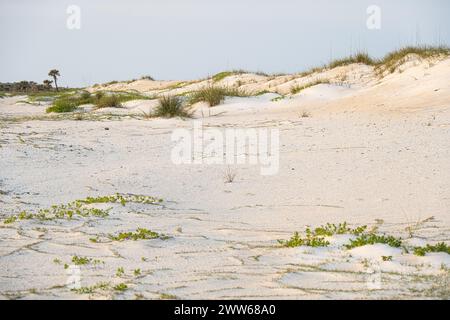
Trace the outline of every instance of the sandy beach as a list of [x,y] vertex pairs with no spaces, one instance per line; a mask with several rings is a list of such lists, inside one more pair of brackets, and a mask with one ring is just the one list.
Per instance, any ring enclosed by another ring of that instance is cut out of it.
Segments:
[[[423,59],[410,54],[393,72],[379,73],[373,66],[354,64],[303,74],[271,76],[247,73],[227,74],[220,78],[188,81],[163,81],[141,80],[88,87],[86,91],[131,91],[151,97],[161,95],[184,95],[209,85],[238,88],[248,93],[249,97],[229,97],[218,106],[210,107],[202,101],[191,106],[192,118],[146,118],[157,107],[158,99],[128,101],[120,108],[95,109],[90,105],[81,106],[78,112],[63,114],[45,113],[51,102],[27,100],[27,96],[5,96],[0,101],[0,298],[9,299],[174,299],[401,299],[418,298],[449,299],[450,255],[443,252],[430,252],[422,256],[412,253],[415,247],[450,241],[450,57]],[[195,125],[225,133],[228,129],[277,129],[279,133],[279,164],[276,174],[261,175],[261,164],[174,164],[172,157],[174,130],[193,131]],[[277,240],[287,240],[297,231],[304,235],[305,229],[345,222],[352,228],[363,226],[380,234],[391,235],[403,239],[399,247],[378,243],[348,249],[342,246],[358,236],[346,233],[327,236],[328,246],[282,246]],[[20,217],[20,212],[37,213],[42,209],[92,197],[117,195],[125,196],[127,201],[85,201],[79,206],[98,209],[105,214],[45,219]],[[115,239],[112,235],[137,231],[140,227],[157,233],[152,239]],[[69,279],[77,279],[78,287],[68,287]]]

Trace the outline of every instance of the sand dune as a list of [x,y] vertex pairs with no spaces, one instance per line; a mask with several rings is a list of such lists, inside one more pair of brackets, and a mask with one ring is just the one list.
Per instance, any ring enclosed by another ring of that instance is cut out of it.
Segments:
[[[124,108],[93,109],[88,105],[83,107],[91,118],[75,122],[72,115],[45,115],[47,103],[33,104],[19,103],[27,97],[0,98],[0,216],[0,297],[5,298],[183,298],[286,298],[290,299],[333,298],[449,298],[450,256],[442,252],[416,256],[410,248],[450,241],[450,58],[421,59],[411,54],[394,72],[386,71],[381,77],[372,65],[354,64],[304,75],[267,76],[254,74],[232,74],[219,80],[177,81],[158,81],[142,80],[92,87],[86,90],[135,91],[148,95],[184,94],[209,85],[238,87],[254,96],[227,98],[223,104],[212,108],[201,102],[192,106],[193,119],[143,119],[142,112],[151,112],[157,105],[157,100],[137,100],[124,103]],[[170,139],[175,128],[191,131],[198,120],[207,128],[275,128],[280,131],[279,170],[276,175],[262,176],[259,167],[248,163],[230,166],[236,176],[230,184],[223,180],[230,165],[187,164],[177,165],[170,160],[174,142]],[[276,240],[290,238],[293,232],[345,221],[352,227],[366,225],[380,233],[403,238],[402,247],[376,244],[347,249],[342,246],[356,235],[344,234],[330,236],[326,247],[281,247]],[[111,209],[105,217],[93,216],[46,220],[19,218],[11,223],[3,221],[23,211],[32,212],[92,196],[112,195],[117,193],[154,196],[164,201],[151,204],[131,201],[125,204],[106,202],[89,204],[88,208]],[[145,228],[171,237],[142,240],[114,241],[110,236]],[[307,85],[318,80],[329,81],[292,94],[292,87]],[[68,277],[79,277],[82,286],[72,290],[67,287]],[[81,264],[74,256],[88,259]]]

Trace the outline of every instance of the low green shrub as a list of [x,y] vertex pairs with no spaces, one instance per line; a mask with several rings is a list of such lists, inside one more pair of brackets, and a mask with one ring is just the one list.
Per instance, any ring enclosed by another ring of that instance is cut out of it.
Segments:
[[372,245],[377,243],[386,244],[392,247],[396,247],[397,248],[401,247],[402,243],[402,242],[401,238],[396,238],[392,236],[379,235],[371,233],[369,234],[363,234],[359,235],[356,239],[352,240],[351,238],[350,243],[345,245],[344,244],[345,248],[350,249],[362,246],[368,245]]
[[168,96],[163,96],[159,98],[159,103],[155,111],[155,116],[162,117],[177,117],[175,116],[184,117],[190,117],[190,113],[186,109],[186,108],[183,104],[183,102],[180,97],[167,95]]

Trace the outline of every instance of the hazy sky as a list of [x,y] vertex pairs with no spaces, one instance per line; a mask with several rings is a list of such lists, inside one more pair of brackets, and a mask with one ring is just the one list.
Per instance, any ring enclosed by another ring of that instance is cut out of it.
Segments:
[[[294,72],[328,62],[332,58],[342,57],[358,50],[364,50],[375,56],[380,56],[391,50],[407,44],[450,44],[450,0],[307,0],[129,0],[125,1],[107,0],[0,0],[0,82],[26,80],[42,81],[47,77],[48,69],[57,68],[61,73],[61,85],[82,86],[113,80],[127,80],[149,74],[158,79],[190,79],[204,77],[226,69],[244,69],[271,72]],[[366,25],[368,15],[366,11],[369,5],[378,5],[381,10],[381,30],[369,30]],[[68,5],[77,5],[81,10],[81,29],[67,29],[66,22],[69,16],[66,12]]]

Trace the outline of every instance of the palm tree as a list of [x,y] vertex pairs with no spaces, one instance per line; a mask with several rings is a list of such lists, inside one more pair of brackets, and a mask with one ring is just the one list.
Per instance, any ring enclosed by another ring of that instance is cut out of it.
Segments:
[[58,91],[57,78],[58,77],[60,76],[59,70],[55,69],[53,69],[49,71],[48,75],[51,77],[53,77],[55,85],[56,91]]
[[43,83],[46,88],[51,88],[51,84],[54,82],[50,80],[48,80],[47,79],[43,81]]

